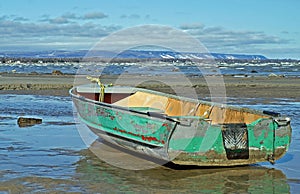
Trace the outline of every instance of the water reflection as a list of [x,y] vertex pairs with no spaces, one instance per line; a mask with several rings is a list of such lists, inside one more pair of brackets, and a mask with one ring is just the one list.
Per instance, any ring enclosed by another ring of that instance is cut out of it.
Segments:
[[[257,165],[231,168],[207,168],[184,166],[178,166],[173,164],[169,164],[164,166],[157,166],[156,168],[145,170],[127,170],[113,166],[101,160],[88,149],[76,152],[80,159],[71,166],[76,170],[70,178],[57,178],[53,177],[29,175],[29,176],[15,178],[0,182],[0,192],[9,193],[55,192],[102,193],[118,193],[123,192],[154,193],[290,193],[290,187],[288,183],[297,184],[297,180],[287,180],[286,176],[279,170],[262,167]],[[0,171],[0,177],[14,172],[5,171]]]
[[[86,146],[82,141],[76,129],[73,118],[70,97],[52,97],[17,95],[0,95],[0,193],[31,193],[35,192],[54,193],[70,192],[87,193],[110,193],[130,192],[185,193],[275,193],[299,193],[300,189],[299,173],[300,149],[300,122],[299,118],[300,102],[292,99],[228,99],[229,103],[261,109],[274,111],[278,110],[292,118],[293,137],[291,146],[287,154],[273,166],[267,164],[230,168],[205,168],[169,165],[165,166],[156,166],[152,169],[136,171],[118,168],[99,159],[90,149],[97,149],[97,142],[89,149],[84,149]],[[43,124],[27,128],[19,128],[16,123],[16,118],[25,114],[31,116],[39,116],[43,118]],[[125,166],[127,162],[133,162],[123,155],[114,154],[114,161]]]
[[112,166],[101,160],[97,157],[89,150],[84,150],[80,153],[83,157],[77,163],[76,171],[80,176],[80,180],[88,192],[124,192],[128,191],[137,192],[146,192],[189,193],[193,192],[238,193],[250,193],[254,192],[261,193],[289,193],[289,186],[285,175],[279,170],[261,167],[257,165],[231,168],[203,168],[197,167],[179,166],[172,164],[168,164],[164,166],[159,166],[153,169],[137,171],[123,169]]

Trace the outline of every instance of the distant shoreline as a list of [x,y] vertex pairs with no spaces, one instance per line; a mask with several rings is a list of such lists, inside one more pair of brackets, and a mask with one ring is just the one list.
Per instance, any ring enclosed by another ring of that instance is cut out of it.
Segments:
[[93,58],[71,57],[52,57],[54,58],[48,57],[0,57],[0,63],[4,63],[8,64],[12,63],[59,63],[70,62],[74,63],[95,62],[105,62],[126,63],[149,62],[153,61],[154,62],[188,62],[192,61],[193,62],[197,62],[202,63],[200,62],[214,61],[217,63],[226,63],[230,64],[237,63],[257,63],[255,64],[263,63],[267,63],[290,62],[299,62],[300,64],[300,60],[294,59],[238,59],[176,59],[148,58]]
[[[223,76],[226,89],[226,96],[238,98],[240,97],[247,98],[291,98],[296,100],[300,100],[300,77],[268,77],[264,76],[258,77],[236,77],[227,75]],[[26,94],[39,95],[62,96],[69,96],[68,91],[74,84],[75,75],[62,75],[40,74],[35,75],[15,73],[17,74],[10,73],[0,74],[0,94]],[[203,77],[191,77],[190,80],[192,86],[184,86],[187,87],[191,87],[198,93],[201,98],[210,98],[210,92],[205,80]],[[170,87],[159,83],[152,82],[148,82],[140,86],[146,88],[158,90],[164,92],[170,92]],[[113,83],[119,77],[116,75],[107,75],[102,78],[103,83]],[[134,85],[138,78],[134,76],[131,76],[121,81],[125,85]],[[157,80],[157,76],[151,76],[144,79]],[[182,84],[179,79],[172,84],[177,85]],[[170,79],[173,77],[164,76],[163,79]]]

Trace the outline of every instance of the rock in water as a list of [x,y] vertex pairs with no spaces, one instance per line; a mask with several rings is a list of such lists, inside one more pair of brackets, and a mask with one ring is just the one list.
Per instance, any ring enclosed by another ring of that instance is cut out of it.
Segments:
[[60,71],[58,70],[53,70],[52,73],[52,75],[62,75],[64,74]]
[[37,118],[33,118],[19,117],[17,121],[19,127],[27,127],[32,126],[37,124],[41,124],[42,123],[42,119]]

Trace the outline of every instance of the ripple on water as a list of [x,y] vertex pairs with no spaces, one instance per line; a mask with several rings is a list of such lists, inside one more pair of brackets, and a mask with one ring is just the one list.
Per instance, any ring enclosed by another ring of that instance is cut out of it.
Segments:
[[[117,168],[102,161],[90,152],[82,141],[77,131],[72,112],[72,103],[70,97],[58,97],[15,95],[0,95],[0,105],[1,109],[0,116],[0,192],[16,193],[47,192],[81,192],[85,193],[126,192],[183,192],[188,193],[200,191],[226,193],[234,192],[245,193],[271,193],[275,191],[279,193],[286,193],[291,192],[296,193],[300,191],[300,174],[298,166],[300,159],[300,133],[299,129],[300,125],[300,103],[290,99],[228,99],[229,104],[279,112],[292,118],[293,137],[289,152],[273,166],[267,163],[251,166],[228,168],[196,168],[172,166],[160,166],[153,169],[138,171],[133,171]],[[18,128],[16,120],[20,114],[43,117],[43,124],[26,128]]]

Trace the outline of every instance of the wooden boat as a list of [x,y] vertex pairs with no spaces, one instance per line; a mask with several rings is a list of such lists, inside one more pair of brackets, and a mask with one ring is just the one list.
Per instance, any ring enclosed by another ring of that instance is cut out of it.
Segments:
[[176,96],[146,89],[116,86],[106,87],[96,84],[88,84],[75,87],[70,90],[71,95],[80,119],[84,123],[98,136],[114,144],[131,151],[166,161],[171,161],[176,164],[207,166],[225,166],[244,165],[267,161],[273,163],[285,154],[290,144],[291,134],[290,119],[277,113],[230,106]]

